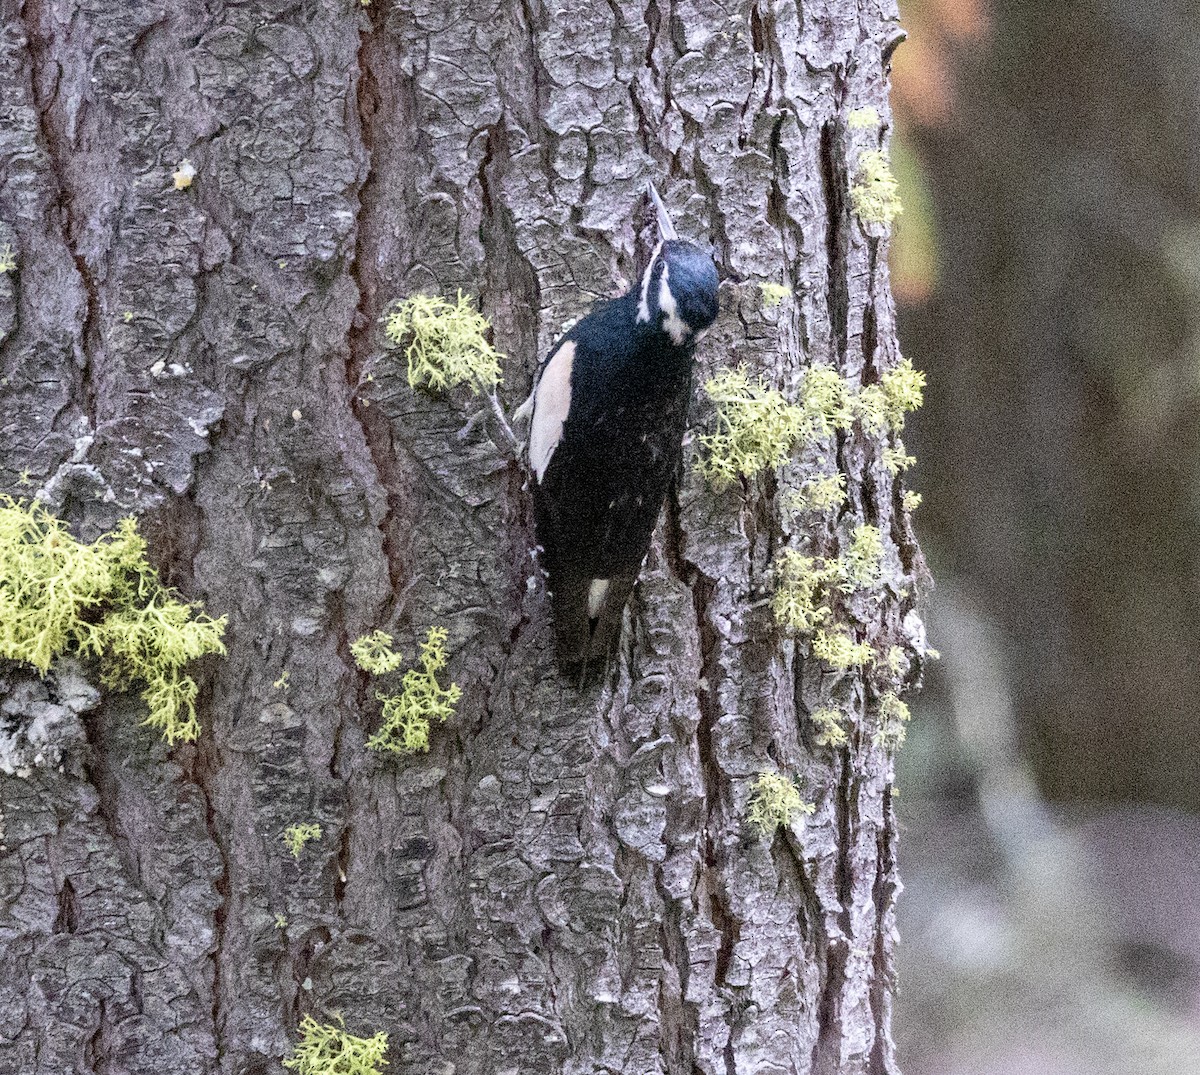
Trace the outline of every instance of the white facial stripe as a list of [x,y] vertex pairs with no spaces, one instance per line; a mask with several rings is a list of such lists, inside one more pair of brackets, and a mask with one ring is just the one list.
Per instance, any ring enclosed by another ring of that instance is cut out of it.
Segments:
[[539,484],[543,478],[555,449],[561,440],[571,401],[571,378],[576,346],[573,341],[566,341],[550,358],[533,394],[533,414],[530,433],[529,448],[530,463]]
[[679,346],[690,333],[690,329],[679,315],[676,301],[670,289],[668,281],[668,265],[664,261],[659,290],[659,307],[664,315],[663,328],[670,336],[675,345]]
[[588,619],[594,619],[598,617],[610,584],[608,579],[594,579],[590,584],[588,596]]
[[661,240],[655,247],[648,266],[644,273],[641,283],[640,301],[636,321],[641,322],[648,322],[651,316],[648,303],[650,282],[655,265],[660,256],[662,248]]

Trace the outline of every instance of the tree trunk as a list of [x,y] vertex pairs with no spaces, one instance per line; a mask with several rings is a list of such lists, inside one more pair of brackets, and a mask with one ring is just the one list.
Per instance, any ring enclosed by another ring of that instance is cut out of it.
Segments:
[[[811,361],[834,365],[852,385],[874,381],[898,360],[882,233],[852,216],[848,188],[857,153],[886,139],[887,60],[898,39],[893,0],[707,4],[583,0],[562,9],[509,0],[484,8],[350,0],[260,4],[0,0],[0,248],[10,242],[17,267],[0,275],[0,480],[14,496],[37,494],[87,539],[135,512],[167,581],[229,619],[228,656],[200,664],[203,736],[171,751],[146,727],[137,692],[90,695],[69,663],[41,682],[29,668],[4,668],[8,775],[0,775],[0,1072],[274,1073],[306,1014],[389,1035],[390,1071],[421,1073],[889,1073],[895,845],[889,746],[878,738],[876,672],[830,673],[776,627],[767,604],[770,559],[788,538],[836,552],[856,523],[883,531],[889,587],[853,607],[858,636],[916,666],[919,626],[911,610],[920,557],[878,438],[858,429],[837,439],[849,500],[841,517],[808,534],[781,505],[790,472],[717,495],[694,473],[695,442],[628,613],[624,662],[603,690],[579,694],[555,675],[545,594],[535,576],[524,472],[486,404],[462,389],[441,397],[411,390],[377,323],[392,300],[418,292],[477,295],[506,357],[501,402],[511,413],[561,327],[638,272],[641,191],[655,177],[684,236],[713,242],[726,282],[720,321],[699,348],[700,374],[741,361],[788,391]],[[395,631],[407,659],[432,625],[449,629],[449,676],[464,689],[456,717],[433,732],[431,752],[397,760],[365,749],[379,710],[348,644],[376,626]],[[755,774],[775,768],[796,778],[815,815],[761,839],[744,818]],[[850,716],[850,745],[820,748],[805,714],[832,701]],[[280,838],[294,822],[319,822],[323,833],[294,860]],[[765,313],[756,280],[788,284],[795,300]],[[849,112],[871,106],[885,119],[870,132],[847,126]],[[185,158],[196,170],[190,186],[171,182]],[[711,422],[697,393],[696,428]]]

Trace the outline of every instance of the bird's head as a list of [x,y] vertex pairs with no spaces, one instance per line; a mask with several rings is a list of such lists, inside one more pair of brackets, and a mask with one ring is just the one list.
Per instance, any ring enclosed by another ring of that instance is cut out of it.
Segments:
[[657,210],[660,238],[640,283],[637,321],[668,335],[677,347],[691,344],[715,322],[718,310],[718,274],[711,256],[695,244],[679,239],[655,188],[650,184],[649,191]]

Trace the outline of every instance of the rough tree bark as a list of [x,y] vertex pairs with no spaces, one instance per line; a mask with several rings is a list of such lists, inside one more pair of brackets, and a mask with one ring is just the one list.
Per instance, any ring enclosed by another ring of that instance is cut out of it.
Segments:
[[[484,406],[466,393],[441,400],[410,391],[377,326],[389,301],[418,290],[478,295],[507,359],[502,400],[512,410],[561,325],[638,271],[634,213],[647,177],[658,178],[684,235],[710,239],[729,280],[784,281],[796,298],[765,314],[755,287],[726,284],[721,319],[700,350],[706,369],[742,360],[788,389],[810,361],[829,362],[858,384],[898,361],[882,240],[852,218],[847,198],[853,146],[885,136],[887,59],[900,37],[893,0],[710,4],[694,0],[457,5],[349,0],[222,2],[0,0],[0,247],[11,242],[18,268],[0,275],[0,480],[15,495],[37,492],[87,537],[137,512],[168,581],[230,619],[228,656],[201,667],[204,735],[172,752],[143,727],[137,693],[90,696],[74,668],[39,681],[26,668],[4,667],[6,749],[21,771],[0,776],[0,1072],[277,1072],[302,1014],[343,1012],[352,1031],[388,1031],[394,1072],[889,1073],[895,866],[888,749],[875,743],[871,676],[829,674],[778,632],[764,601],[769,560],[794,526],[771,479],[716,496],[688,469],[666,513],[632,610],[627,657],[613,688],[580,697],[554,676],[544,597],[532,576],[524,476]],[[446,625],[462,703],[427,755],[396,763],[364,749],[377,714],[347,644],[377,625],[396,630],[408,655],[430,625]],[[838,438],[849,506],[813,539],[834,552],[857,521],[884,532],[890,588],[855,610],[861,638],[913,652],[912,588],[920,557],[875,439],[858,432]],[[804,829],[760,840],[743,821],[753,775],[772,766],[795,774],[816,811]],[[818,748],[804,714],[833,697],[855,717],[850,748]],[[294,863],[279,837],[293,821],[319,821],[324,834]],[[846,115],[868,105],[885,117],[885,135],[848,129]],[[176,191],[170,177],[185,157],[197,168],[192,186]],[[50,739],[28,740],[35,715]]]

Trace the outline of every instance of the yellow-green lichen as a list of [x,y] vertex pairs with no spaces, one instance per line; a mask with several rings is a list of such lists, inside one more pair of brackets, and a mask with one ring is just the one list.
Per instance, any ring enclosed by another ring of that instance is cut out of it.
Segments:
[[426,640],[421,646],[420,667],[408,670],[404,675],[399,693],[377,692],[376,696],[382,704],[383,724],[367,743],[368,748],[400,754],[408,754],[428,750],[430,725],[433,720],[443,722],[452,716],[461,694],[459,686],[453,683],[445,689],[438,684],[437,675],[446,665],[448,658],[445,648],[448,633],[444,628],[434,627],[429,629]]
[[764,771],[759,774],[753,784],[747,819],[764,836],[771,834],[780,826],[789,826],[797,816],[810,815],[815,811],[813,805],[803,801],[798,790],[791,780],[776,772]]
[[824,588],[838,576],[837,569],[816,558],[805,556],[795,549],[783,549],[773,566],[775,586],[771,602],[772,611],[778,624],[794,634],[809,634],[830,617],[831,611],[822,601]]
[[866,524],[856,527],[853,533],[850,546],[838,560],[842,592],[852,592],[857,589],[870,589],[879,583],[882,573],[883,546],[881,533],[877,527]]
[[905,358],[895,367],[882,375],[878,383],[863,387],[854,398],[853,407],[856,416],[869,431],[877,432],[889,429],[897,433],[903,428],[907,413],[918,409],[922,404],[926,378],[924,373],[915,369],[909,359]]
[[133,518],[123,519],[115,529],[89,544],[74,539],[63,523],[36,503],[28,504],[0,496],[0,657],[28,663],[44,676],[57,656],[71,652],[99,658],[103,684],[123,690],[138,682],[149,711],[144,723],[158,729],[170,744],[197,739],[200,730],[195,711],[197,684],[182,671],[186,664],[209,653],[225,653],[222,637],[227,618],[211,619],[197,605],[183,602],[162,584],[146,557],[146,545]]
[[381,1075],[381,1069],[389,1064],[385,1057],[389,1036],[382,1031],[369,1038],[357,1037],[347,1032],[344,1020],[338,1015],[336,1024],[320,1024],[311,1016],[305,1016],[299,1027],[301,1039],[294,1047],[290,1057],[282,1061],[283,1066],[302,1075]]
[[915,491],[907,490],[903,493],[902,500],[902,506],[904,510],[910,513],[915,511],[919,507],[922,502],[922,495]]
[[321,837],[322,829],[319,823],[298,823],[292,825],[285,830],[283,840],[294,859],[299,860],[304,847],[310,841]]
[[854,212],[866,223],[889,225],[902,211],[898,184],[893,174],[887,153],[879,150],[866,150],[859,155],[857,174],[851,189],[851,199]]
[[855,643],[847,633],[836,630],[819,629],[812,638],[811,648],[813,655],[835,669],[846,670],[866,664],[872,659],[872,649],[868,643]]
[[843,715],[838,709],[831,707],[823,707],[813,712],[810,718],[816,732],[815,740],[818,746],[827,747],[840,747],[848,744],[848,736],[844,723]]
[[778,307],[784,300],[792,295],[792,290],[784,285],[763,281],[758,284],[764,307],[770,308]]
[[760,379],[752,379],[744,367],[722,370],[703,386],[716,408],[718,428],[716,432],[699,438],[708,454],[698,462],[698,470],[720,492],[741,477],[751,477],[761,471],[782,466],[792,455],[799,443],[812,437],[827,436],[837,428],[847,428],[853,417],[843,378],[831,367],[816,364],[807,371],[798,403],[790,403],[781,391],[767,387]]
[[894,691],[888,691],[880,700],[879,713],[880,725],[875,737],[876,742],[890,746],[899,746],[904,742],[906,735],[906,727],[911,718],[911,713],[909,708]]
[[4,243],[0,248],[0,276],[13,271],[17,268],[17,261],[11,243]]
[[823,514],[841,506],[845,503],[846,475],[838,473],[805,479],[799,490],[794,490],[787,495],[786,505],[787,509],[794,512],[811,512]]
[[377,630],[369,635],[359,637],[350,647],[351,653],[360,669],[374,675],[381,675],[395,670],[403,662],[403,656],[393,650],[393,637],[388,633],[381,630]]
[[494,388],[501,380],[501,355],[486,338],[491,325],[476,309],[471,299],[459,290],[456,302],[450,302],[440,297],[416,294],[395,304],[384,317],[384,333],[389,342],[396,347],[404,346],[409,386],[413,388],[424,386],[434,391],[444,391],[465,383],[476,393]]
[[879,127],[881,122],[879,111],[873,107],[866,106],[852,110],[848,116],[848,126],[852,129],[870,129]]
[[853,412],[845,381],[834,368],[821,364],[815,364],[806,371],[803,387],[801,405],[806,423],[804,436],[828,436],[836,429],[848,429],[853,420]]
[[786,462],[803,430],[805,414],[801,408],[789,403],[781,392],[751,378],[743,367],[720,371],[703,386],[716,408],[718,428],[714,434],[701,436],[700,440],[708,454],[698,462],[699,472],[720,492],[742,476],[750,477],[765,469],[777,468]]
[[898,476],[902,471],[915,465],[917,461],[916,457],[907,452],[902,442],[897,441],[896,445],[885,448],[882,453],[881,460],[885,470],[894,477]]
[[923,403],[923,393],[926,386],[926,376],[924,372],[915,369],[910,359],[904,357],[896,366],[882,374],[879,383],[884,392],[889,422],[895,429],[903,425],[905,415],[920,408]]

